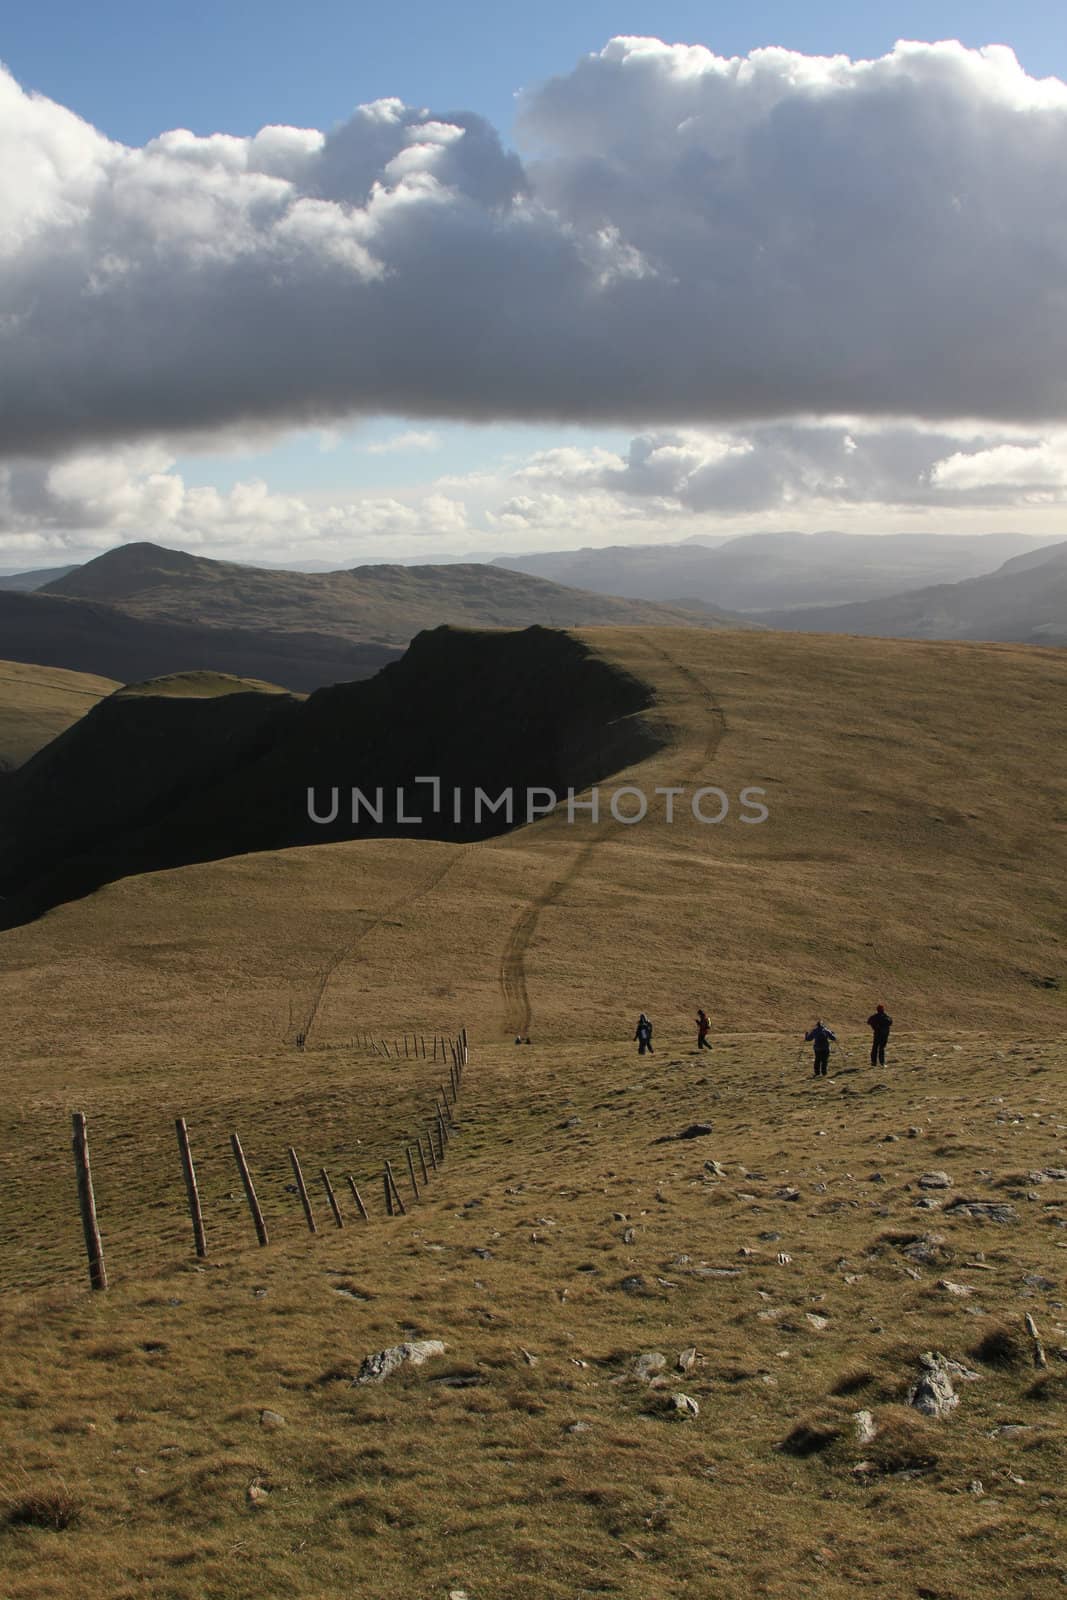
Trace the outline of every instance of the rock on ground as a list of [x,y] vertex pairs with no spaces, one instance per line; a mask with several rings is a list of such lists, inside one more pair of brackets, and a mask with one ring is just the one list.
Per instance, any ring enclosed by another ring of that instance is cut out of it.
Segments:
[[424,1340],[403,1343],[366,1357],[353,1383],[356,1386],[383,1381],[404,1364],[420,1365],[430,1358],[444,1353],[446,1346],[441,1340]]

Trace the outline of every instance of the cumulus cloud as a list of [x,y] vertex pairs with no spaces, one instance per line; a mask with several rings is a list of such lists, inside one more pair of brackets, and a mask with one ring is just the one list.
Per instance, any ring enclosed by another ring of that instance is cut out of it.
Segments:
[[[153,443],[84,451],[53,461],[25,460],[0,463],[0,552],[4,564],[92,552],[129,539],[147,538],[219,555],[286,561],[310,556],[341,561],[549,546],[679,539],[695,531],[742,531],[755,526],[885,528],[899,514],[930,528],[979,530],[1000,507],[1024,506],[1031,521],[1046,509],[1040,531],[1059,534],[1067,493],[1067,429],[1040,436],[1019,428],[881,425],[858,417],[755,424],[742,429],[666,429],[636,434],[622,451],[571,444],[389,491],[278,493],[257,477],[223,489],[188,482],[167,450]],[[386,450],[408,437],[402,433],[382,442]]]
[[[0,70],[0,451],[7,460],[216,427],[320,425],[353,414],[628,422],[639,428],[710,427],[808,414],[1038,421],[1067,417],[1067,234],[1067,85],[1027,77],[1009,49],[903,43],[877,61],[809,57],[773,47],[727,61],[700,47],[621,37],[521,100],[521,161],[480,117],[376,101],[330,132],[269,126],[251,138],[169,131],[137,150],[118,144]],[[720,493],[750,493],[754,464],[730,453],[706,466]],[[664,454],[629,464],[631,480],[669,481],[675,468]]]

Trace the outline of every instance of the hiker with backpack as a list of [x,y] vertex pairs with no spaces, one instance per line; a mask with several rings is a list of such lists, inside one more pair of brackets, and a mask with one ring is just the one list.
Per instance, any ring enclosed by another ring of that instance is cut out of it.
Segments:
[[654,1053],[652,1042],[653,1024],[642,1011],[639,1017],[634,1037],[639,1043],[639,1055],[644,1055],[646,1051],[650,1054]]
[[867,1024],[872,1030],[872,1042],[870,1060],[872,1066],[885,1065],[885,1051],[893,1019],[886,1013],[884,1005],[878,1004],[875,1011],[867,1020]]
[[696,1018],[698,1032],[697,1037],[697,1049],[711,1049],[708,1036],[710,1031],[710,1020],[704,1008],[699,1008]]
[[814,1076],[827,1076],[831,1042],[836,1042],[836,1035],[824,1025],[821,1020],[817,1020],[812,1028],[805,1035],[805,1042],[812,1042],[814,1055]]

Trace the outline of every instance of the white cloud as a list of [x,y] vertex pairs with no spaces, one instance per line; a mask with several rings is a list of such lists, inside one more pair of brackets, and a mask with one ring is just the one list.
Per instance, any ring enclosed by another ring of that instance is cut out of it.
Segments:
[[[473,113],[441,115],[380,99],[331,132],[268,126],[251,139],[171,130],[140,149],[125,148],[0,71],[0,451],[8,460],[209,430],[324,425],[350,414],[617,422],[664,433],[811,414],[1043,423],[1067,419],[1067,322],[1062,313],[1067,264],[1067,85],[1028,77],[1008,49],[902,43],[882,59],[810,58],[776,47],[726,61],[702,47],[623,37],[522,98],[523,165]],[[758,502],[760,462],[729,452],[688,472],[688,496]],[[625,465],[629,486],[670,484],[684,468],[685,439]],[[825,462],[809,469],[832,489]]]

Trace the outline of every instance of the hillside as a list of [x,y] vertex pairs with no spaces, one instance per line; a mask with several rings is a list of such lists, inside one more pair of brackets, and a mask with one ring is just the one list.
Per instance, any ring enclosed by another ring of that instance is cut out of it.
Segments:
[[[342,805],[334,832],[395,833],[414,866],[434,833],[461,840],[442,898],[470,946],[460,956],[444,922],[439,951],[380,939],[373,955],[456,991],[472,1025],[523,1032],[523,994],[529,992],[540,1034],[631,1011],[635,1004],[676,1011],[680,981],[710,988],[726,1027],[786,1027],[811,1007],[862,1006],[870,988],[903,987],[912,1017],[937,1025],[1062,1018],[1064,973],[1059,884],[1063,880],[1065,764],[1059,732],[1067,656],[1022,648],[669,630],[487,635],[438,630],[372,683],[322,691],[303,703],[262,709],[274,724],[260,752],[187,785],[180,808],[150,819],[135,844],[150,864],[260,846],[302,844],[332,835],[307,819],[307,786],[316,785],[323,810],[331,787],[384,785],[389,803],[380,829],[364,815],[354,831]],[[141,761],[138,741],[95,754],[96,725],[122,712],[123,702],[104,705],[10,781],[7,892],[23,887],[57,844],[46,795],[90,791],[95,769],[106,817],[106,783]],[[469,826],[472,785],[585,785],[612,772],[643,785],[654,814],[636,826],[563,813],[501,835],[502,817]],[[333,845],[278,856],[246,856],[226,869],[281,889],[289,872],[343,874],[360,906],[359,875],[387,842],[365,837],[331,865]],[[723,825],[699,825],[687,809],[668,827],[653,789],[699,781],[725,789],[733,808]],[[445,806],[433,817],[426,789],[411,789],[407,812],[424,817],[417,827],[397,823],[392,786],[421,775],[442,776]],[[225,919],[234,889],[213,904],[211,866],[173,877],[174,893]],[[753,827],[739,820],[740,789],[762,787],[771,820]],[[519,944],[505,1004],[498,989],[501,949],[515,920]],[[446,799],[455,780],[468,796],[462,825],[454,825]],[[342,969],[330,986],[343,1013],[348,979]],[[284,907],[269,930],[287,948]],[[481,692],[481,722],[469,717],[472,692]],[[157,878],[137,880],[150,902]],[[116,845],[120,870],[129,839]],[[534,918],[523,933],[520,907]]]
[[0,660],[0,774],[10,771],[24,763],[40,749],[84,715],[100,700],[119,686],[114,680],[79,673]]
[[671,546],[620,546],[499,558],[496,565],[600,592],[667,602],[684,594],[688,601],[743,613],[860,601],[897,594],[903,589],[958,581],[990,573],[1008,558],[1045,549],[1051,542],[1013,533],[968,536],[917,534],[866,535],[784,532],[743,535],[707,547],[693,540]]
[[420,630],[443,624],[480,627],[647,625],[710,626],[716,620],[705,613],[587,593],[492,566],[460,563],[431,566],[373,565],[326,573],[299,573],[220,562],[141,542],[110,551],[46,587],[47,594],[105,602],[143,620],[225,628],[241,627],[280,632],[300,630],[354,642],[404,646]]
[[989,576],[907,592],[858,605],[829,606],[785,612],[768,612],[762,617],[769,625],[811,632],[832,632],[902,638],[1006,641],[1055,646],[1067,645],[1067,542],[1012,559]]
[[324,634],[161,622],[133,616],[112,605],[58,597],[45,592],[21,593],[0,590],[0,647],[8,659],[48,667],[58,667],[127,682],[187,671],[212,671],[276,683],[300,692],[322,684],[368,677],[400,653],[394,647],[354,643]]
[[[649,688],[566,633],[535,628],[521,632],[473,633],[443,628],[419,637],[405,657],[372,680],[320,690],[305,702],[233,679],[205,695],[200,676],[146,683],[115,695],[11,779],[0,800],[0,884],[4,920],[19,920],[118,876],[246,852],[369,834],[411,833],[397,800],[398,786],[427,771],[439,780],[444,803],[424,829],[435,837],[474,839],[502,831],[504,815],[456,816],[449,798],[456,787],[481,785],[494,798],[506,785],[580,788],[656,747],[660,735],[645,711],[653,704]],[[353,827],[347,795],[354,784],[386,795],[380,826],[365,815]],[[327,796],[338,785],[346,794],[335,824],[322,827],[308,818],[309,786]]]
[[[439,631],[381,677],[409,702],[482,667],[490,730],[516,729],[512,745],[484,757],[494,783],[524,750],[529,772],[606,770],[600,819],[559,815],[479,841],[395,836],[274,850],[128,877],[0,935],[5,1091],[0,1104],[0,1544],[6,1600],[151,1592],[174,1600],[492,1595],[502,1600],[574,1600],[578,1593],[769,1600],[1048,1595],[1059,1587],[1064,1490],[1065,956],[1061,901],[1067,761],[1058,734],[1067,656],[1022,648],[702,630],[609,630],[530,638]],[[427,1130],[448,1069],[397,1044],[467,1025],[473,1044],[446,1153],[415,1196],[404,1154]],[[70,1150],[70,1111],[86,1113],[110,1289],[88,1293]],[[118,712],[177,718],[190,749],[195,716],[256,691],[204,683],[151,685],[119,696]],[[285,711],[330,766],[352,724],[353,690],[329,690]],[[675,821],[616,822],[607,802],[620,785],[681,789]],[[956,1362],[957,1407],[942,1421],[907,1402],[933,1350]],[[195,1260],[173,1128],[187,1117],[204,1205],[208,1258]],[[356,1383],[364,1357],[409,1340],[442,1340],[445,1350],[377,1385]],[[560,721],[524,719],[555,648],[581,694],[551,697]],[[829,1078],[814,1081],[801,1034],[821,1012],[839,1033]],[[865,1017],[879,999],[896,1017],[887,1071],[867,1067]],[[271,1237],[257,1246],[229,1146],[239,1131]],[[732,800],[721,825],[695,822],[693,787],[715,784]],[[308,1233],[286,1147],[298,1150],[319,1223]],[[764,788],[769,820],[745,826],[736,801],[747,784]],[[690,1019],[701,1002],[713,1014],[713,1052],[697,1058]],[[404,1216],[385,1216],[381,1176],[390,1159],[406,1202]],[[638,1058],[632,1028],[642,1007],[656,1020],[655,1056]],[[415,732],[383,747],[425,774]],[[330,1223],[319,1168],[335,1181],[345,1226]],[[1037,1369],[1024,1312],[1036,1319],[1048,1365]],[[244,799],[274,806],[270,785],[249,782]],[[370,1214],[360,1221],[345,1174],[351,1173]],[[357,766],[373,783],[380,751]],[[84,747],[88,718],[64,739]]]
[[0,590],[8,589],[22,591],[33,591],[48,583],[66,576],[77,569],[72,564],[58,567],[23,571],[17,571],[0,573]]

